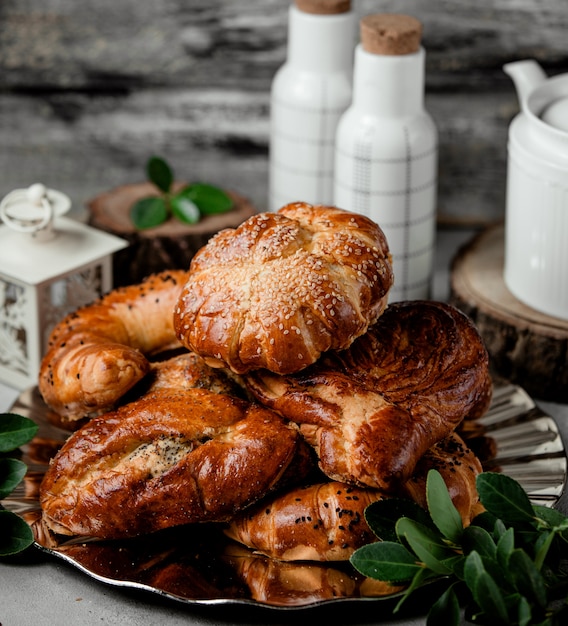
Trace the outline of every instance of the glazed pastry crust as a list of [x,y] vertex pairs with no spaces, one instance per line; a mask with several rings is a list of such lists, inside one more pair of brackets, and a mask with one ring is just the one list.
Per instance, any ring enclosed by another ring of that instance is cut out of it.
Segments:
[[[276,559],[287,561],[336,561],[349,559],[356,549],[377,539],[365,520],[365,509],[369,504],[391,496],[379,490],[357,488],[342,482],[330,481],[297,488],[267,498],[236,516],[225,531],[228,536],[257,552]],[[464,525],[468,525],[479,510],[479,502],[476,487],[476,477],[482,470],[480,462],[457,434],[453,433],[445,439],[432,447],[419,461],[412,477],[393,496],[410,498],[426,510],[426,483],[428,472],[434,468],[442,475],[454,504],[460,513]]]
[[173,390],[162,389],[105,415],[93,419],[70,437],[52,461],[40,487],[40,502],[45,523],[55,534],[118,538],[137,536],[180,524],[209,521],[225,521],[272,490],[292,471],[297,481],[311,466],[296,427],[284,422],[276,413],[257,405],[202,389]]
[[70,422],[101,414],[114,408],[119,399],[149,372],[150,366],[147,356],[179,345],[173,327],[173,310],[181,289],[187,278],[187,272],[175,270],[153,275],[142,283],[113,290],[93,304],[81,308],[65,317],[53,330],[50,336],[47,352],[42,360],[39,375],[39,389],[47,405],[61,417]]
[[295,488],[275,497],[266,499],[236,517],[225,531],[228,536],[261,554],[284,561],[336,561],[347,560],[354,550],[377,539],[365,521],[364,511],[369,504],[385,497],[381,491],[354,487],[341,482],[331,481]]
[[248,374],[245,378],[250,391],[263,403],[300,425],[300,431],[317,452],[321,469],[329,478],[361,486],[393,491],[410,478],[418,461],[429,448],[452,432],[466,415],[480,415],[488,408],[492,389],[488,368],[488,356],[479,334],[469,319],[452,306],[436,302],[417,301],[392,304],[366,334],[355,341],[349,349],[327,353],[313,366],[295,375],[279,376],[264,370]]
[[193,257],[187,282],[173,316],[176,332],[182,344],[203,357],[213,366],[227,366],[239,375],[261,367],[282,374],[296,372],[313,363],[328,349],[345,349],[380,316],[387,304],[388,293],[393,281],[390,253],[382,229],[368,218],[332,207],[302,203],[285,205],[276,213],[257,214],[235,229],[226,229],[215,236]]

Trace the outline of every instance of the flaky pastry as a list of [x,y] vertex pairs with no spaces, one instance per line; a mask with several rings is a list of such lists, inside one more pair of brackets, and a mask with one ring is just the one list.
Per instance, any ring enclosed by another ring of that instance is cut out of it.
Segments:
[[248,387],[258,400],[300,425],[300,431],[317,452],[321,469],[329,478],[357,485],[393,491],[410,478],[418,461],[430,447],[450,434],[466,415],[480,415],[488,408],[492,387],[488,369],[488,355],[479,334],[470,320],[453,306],[437,302],[415,301],[390,305],[375,324],[346,350],[326,353],[317,363],[294,375],[280,376],[264,370],[249,373],[245,378]]

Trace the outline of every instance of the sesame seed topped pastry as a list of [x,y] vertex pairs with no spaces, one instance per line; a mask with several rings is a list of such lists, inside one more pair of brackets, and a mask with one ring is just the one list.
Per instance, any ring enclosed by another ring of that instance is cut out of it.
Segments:
[[332,207],[297,202],[287,205],[275,213],[261,213],[250,218],[236,229],[227,229],[217,234],[193,257],[187,283],[184,287],[174,314],[174,326],[181,343],[204,358],[212,366],[227,366],[239,375],[261,367],[280,374],[297,372],[315,362],[325,350],[346,348],[378,319],[387,305],[388,294],[393,282],[391,259],[386,240],[381,228],[367,217]]

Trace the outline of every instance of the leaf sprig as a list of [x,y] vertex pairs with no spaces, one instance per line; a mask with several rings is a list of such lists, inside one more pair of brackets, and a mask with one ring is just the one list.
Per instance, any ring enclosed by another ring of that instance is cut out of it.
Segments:
[[476,517],[469,526],[464,527],[441,475],[435,470],[431,470],[426,481],[428,512],[412,502],[395,499],[385,499],[368,505],[365,515],[367,522],[380,541],[360,547],[351,557],[351,564],[365,576],[388,582],[409,585],[393,611],[398,610],[413,592],[424,583],[436,580],[443,584],[444,592],[430,607],[427,626],[458,626],[460,622],[460,602],[465,605],[465,616],[470,622],[491,626],[559,626],[568,622],[568,518],[559,511],[532,503],[520,484],[507,475],[488,472],[477,475],[477,489],[485,511]]
[[160,192],[159,196],[146,197],[138,201],[131,206],[130,217],[135,227],[140,230],[156,227],[168,220],[172,215],[183,223],[196,224],[203,216],[227,212],[233,208],[233,200],[222,189],[206,183],[193,183],[176,192],[173,191],[174,174],[169,164],[161,157],[153,156],[147,161],[146,170],[148,180],[154,184]]
[[[7,497],[23,479],[27,470],[26,464],[18,459],[9,457],[6,453],[11,453],[32,439],[38,430],[38,426],[31,420],[22,416],[10,413],[1,413],[0,418],[0,500]],[[24,550],[32,544],[34,540],[32,531],[27,523],[13,512],[5,510],[0,505],[0,557],[13,555]]]

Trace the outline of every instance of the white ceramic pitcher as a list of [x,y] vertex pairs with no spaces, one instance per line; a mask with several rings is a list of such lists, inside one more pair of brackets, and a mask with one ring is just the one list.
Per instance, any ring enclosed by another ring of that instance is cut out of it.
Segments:
[[505,221],[505,256],[504,277],[506,285],[519,300],[537,310],[551,316],[568,320],[568,74],[548,78],[535,60],[526,60],[507,64],[502,68],[513,80],[519,97],[520,111],[509,127],[506,216]]

